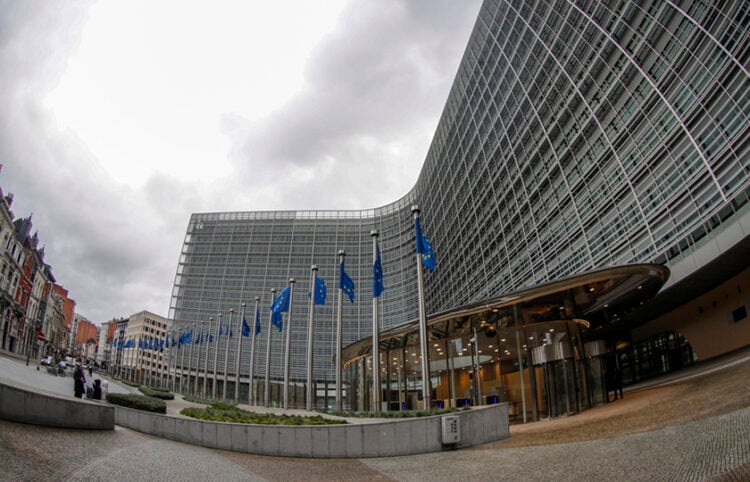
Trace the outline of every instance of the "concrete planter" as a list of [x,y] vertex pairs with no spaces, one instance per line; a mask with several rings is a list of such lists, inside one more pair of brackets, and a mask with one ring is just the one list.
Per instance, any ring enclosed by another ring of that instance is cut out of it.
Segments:
[[11,386],[0,383],[0,418],[8,421],[55,427],[81,429],[114,430],[115,420],[115,407],[81,399],[70,399],[47,394],[42,394]]
[[459,417],[460,443],[447,445],[442,443],[442,416],[390,420],[381,422],[343,425],[301,426],[257,425],[213,422],[145,412],[123,407],[116,407],[115,421],[117,425],[172,440],[211,448],[263,455],[314,458],[353,458],[384,457],[425,453],[469,447],[509,438],[508,407],[504,403],[450,414]]

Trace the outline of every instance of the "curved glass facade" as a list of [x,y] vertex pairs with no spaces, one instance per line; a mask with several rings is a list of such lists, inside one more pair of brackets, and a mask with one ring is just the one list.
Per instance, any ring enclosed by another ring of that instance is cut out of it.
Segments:
[[[738,223],[747,219],[750,184],[750,75],[750,5],[746,2],[680,2],[511,1],[487,0],[483,5],[417,183],[409,195],[385,207],[362,211],[315,211],[194,214],[190,221],[176,276],[170,316],[180,328],[261,297],[264,328],[257,342],[255,376],[263,375],[270,288],[283,289],[290,276],[297,279],[291,319],[291,378],[304,379],[310,264],[317,264],[329,288],[329,302],[316,310],[315,379],[334,380],[335,300],[339,248],[346,250],[346,269],[357,285],[355,304],[344,300],[344,345],[371,335],[371,229],[379,230],[386,290],[379,302],[383,330],[417,319],[416,277],[411,204],[420,203],[423,228],[437,255],[438,269],[426,276],[425,293],[428,314],[598,268],[635,263],[665,263],[674,273],[667,285],[679,282],[721,255],[720,248],[708,249],[721,234],[723,247],[739,242],[746,236]],[[271,374],[276,379],[283,373],[283,342],[277,331],[271,344]]]

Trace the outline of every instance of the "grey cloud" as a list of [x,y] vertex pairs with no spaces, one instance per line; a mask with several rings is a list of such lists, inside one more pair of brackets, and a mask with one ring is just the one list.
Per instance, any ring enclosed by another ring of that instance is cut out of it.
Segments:
[[352,3],[335,30],[315,49],[307,65],[307,88],[271,116],[255,123],[229,113],[221,120],[223,130],[232,142],[237,173],[213,183],[181,183],[167,173],[154,176],[140,189],[124,188],[98,167],[98,162],[74,133],[59,131],[43,105],[44,96],[59,80],[70,55],[79,42],[90,2],[0,0],[0,163],[5,164],[0,179],[4,191],[16,193],[14,211],[18,217],[34,212],[33,223],[46,247],[46,259],[58,279],[78,302],[78,312],[97,322],[147,309],[166,315],[177,261],[187,223],[191,212],[269,209],[353,209],[374,207],[394,200],[412,187],[480,4],[478,0],[467,2],[393,0]]
[[382,143],[399,138],[405,129],[425,118],[436,119],[444,103],[466,39],[456,42],[457,32],[464,32],[467,38],[478,8],[468,8],[464,2],[441,1],[418,4],[393,0],[389,2],[354,2],[340,20],[338,29],[319,45],[309,62],[307,73],[308,88],[284,108],[260,124],[248,124],[244,139],[234,132],[236,159],[245,172],[271,163],[276,168],[292,165],[317,164],[327,155],[340,160],[342,147],[363,134]]
[[[132,293],[151,285],[156,267],[173,277],[176,256],[164,266],[156,248],[159,236],[139,223],[143,218],[132,211],[143,209],[138,194],[118,186],[100,168],[84,144],[72,132],[60,132],[43,106],[44,96],[59,80],[69,56],[78,44],[82,27],[86,20],[87,2],[45,2],[43,6],[35,2],[2,1],[0,5],[0,111],[0,160],[4,165],[0,181],[5,192],[14,192],[15,198],[12,209],[17,217],[25,217],[33,213],[32,221],[45,248],[45,262],[51,265],[58,282],[67,288],[78,304],[77,311],[95,321],[103,321],[117,315],[128,315],[142,306],[133,306]],[[160,292],[159,312],[166,312],[168,292]],[[137,293],[145,303],[154,296],[147,293]],[[130,286],[129,280],[136,280],[139,286]]]

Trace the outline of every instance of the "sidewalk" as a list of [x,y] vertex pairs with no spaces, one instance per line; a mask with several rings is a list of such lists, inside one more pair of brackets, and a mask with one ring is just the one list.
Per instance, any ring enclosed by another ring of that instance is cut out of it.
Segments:
[[[562,481],[603,480],[656,481],[750,480],[750,394],[748,349],[716,362],[701,364],[677,376],[664,378],[659,385],[635,387],[625,392],[625,399],[591,409],[577,415],[548,421],[511,426],[511,439],[472,449],[411,456],[353,460],[292,459],[226,452],[173,442],[118,427],[113,431],[62,430],[0,421],[0,480],[119,481],[144,480],[280,480],[328,481],[337,480],[471,481],[525,480]],[[35,376],[48,381],[62,380],[63,393],[72,398],[72,380],[37,372],[35,367],[0,356],[0,379],[7,381],[11,373],[30,384]],[[176,400],[175,409],[185,401]]]
[[[25,358],[16,355],[5,351],[0,351],[0,380],[24,389],[73,398],[73,378],[69,376],[60,376],[48,373],[46,367],[39,365],[37,360],[30,360],[28,367],[25,363]],[[86,369],[85,374],[87,385],[92,385],[94,380],[98,378],[107,383],[109,393],[139,393],[137,389],[126,385],[120,382],[113,380],[105,374],[96,371],[92,377]]]

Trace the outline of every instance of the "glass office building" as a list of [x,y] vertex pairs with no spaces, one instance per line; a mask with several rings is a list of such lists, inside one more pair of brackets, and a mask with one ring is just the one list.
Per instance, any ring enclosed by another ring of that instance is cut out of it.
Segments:
[[[315,263],[328,286],[329,301],[316,309],[315,358],[316,406],[329,406],[334,373],[338,249],[346,250],[346,270],[357,286],[355,303],[344,300],[343,345],[356,343],[372,334],[372,230],[378,230],[386,290],[378,302],[383,332],[409,326],[418,317],[412,205],[420,206],[423,229],[437,255],[437,269],[425,277],[426,312],[434,319],[475,304],[607,268],[635,264],[652,264],[667,267],[672,276],[655,275],[665,286],[652,302],[641,298],[636,306],[586,308],[589,323],[618,329],[596,331],[591,325],[579,334],[583,342],[604,341],[611,350],[630,328],[646,324],[739,275],[738,288],[747,281],[750,178],[750,5],[746,2],[684,2],[484,1],[416,185],[402,200],[371,210],[203,213],[191,216],[175,280],[170,316],[181,329],[233,308],[237,322],[241,302],[254,309],[254,296],[260,296],[263,325],[253,365],[256,378],[264,376],[271,288],[279,290],[296,278],[291,322],[291,376],[296,382],[291,401],[301,407],[305,374],[310,266]],[[363,370],[348,372],[347,406],[368,408],[366,391],[354,391],[372,362],[360,351],[355,354]],[[750,303],[741,296],[728,313],[735,318],[735,343],[750,343],[750,331],[740,309]],[[280,380],[284,363],[282,336],[275,332],[271,341],[270,377]],[[547,396],[554,385],[537,380],[536,388],[524,387],[530,399]],[[575,366],[572,393],[593,383]],[[585,360],[582,346],[570,341],[571,358]],[[248,383],[249,359],[242,360],[241,387]],[[559,320],[583,318],[574,308],[559,315]],[[520,365],[537,366],[530,354]],[[478,325],[488,327],[485,315]]]

